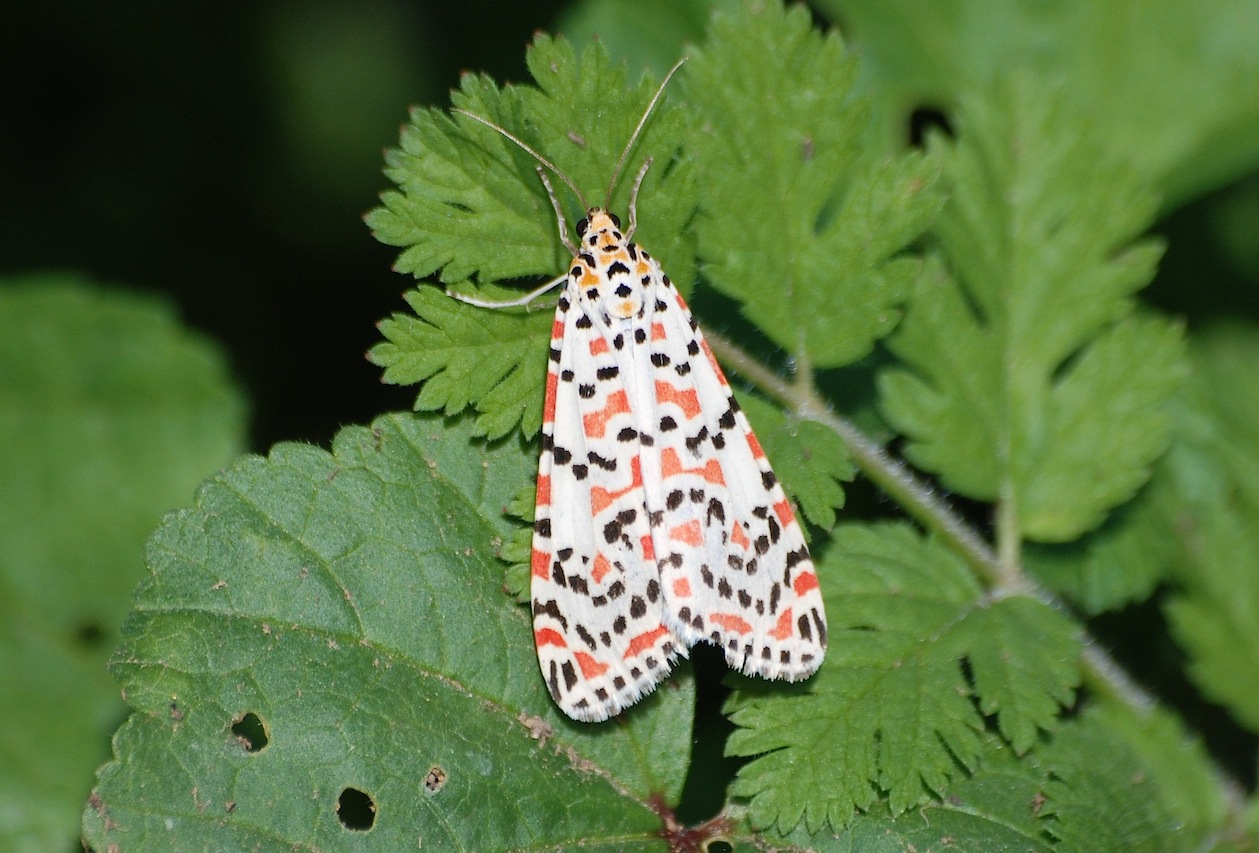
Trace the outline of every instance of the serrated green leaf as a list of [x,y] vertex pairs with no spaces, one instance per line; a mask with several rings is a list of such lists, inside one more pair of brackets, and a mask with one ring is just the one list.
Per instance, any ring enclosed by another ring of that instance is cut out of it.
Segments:
[[1174,851],[1194,850],[1194,840],[1181,831],[1177,818],[1166,808],[1159,786],[1133,750],[1097,713],[1090,713],[1069,725],[1064,725],[1039,757],[1052,776],[1045,786],[1045,814],[1053,819],[1046,828],[1067,850]]
[[421,287],[405,295],[415,315],[396,314],[378,325],[386,340],[369,351],[369,360],[385,369],[383,381],[401,385],[424,382],[415,404],[416,410],[439,411],[451,416],[473,406],[478,412],[474,431],[491,439],[502,437],[519,423],[522,433],[530,438],[538,433],[542,419],[542,395],[539,388],[545,374],[549,347],[551,316],[549,312],[528,313],[471,309],[433,288]]
[[1031,599],[1015,597],[998,601],[972,612],[955,633],[958,651],[969,663],[980,710],[987,715],[996,715],[1001,733],[1018,754],[1024,753],[1034,744],[1040,732],[1054,728],[1060,707],[1071,704],[1079,680],[1080,630],[1064,614]]
[[531,569],[533,526],[536,504],[536,482],[521,490],[508,505],[505,515],[524,524],[514,524],[500,552],[500,557],[507,565],[504,582],[505,589],[521,604],[531,603]]
[[1029,545],[1023,552],[1024,567],[1035,577],[1091,615],[1117,609],[1132,602],[1145,600],[1168,574],[1170,555],[1174,548],[1175,536],[1154,493],[1165,476],[1163,469],[1156,467],[1151,483],[1133,499],[1113,512],[1101,526],[1075,542],[1052,545]]
[[826,530],[835,524],[835,509],[843,506],[844,494],[839,482],[852,481],[855,469],[842,443],[834,433],[816,422],[791,419],[779,409],[752,395],[739,395],[740,403],[784,488],[811,522]]
[[1120,737],[1142,766],[1142,777],[1149,777],[1157,787],[1161,803],[1173,816],[1182,833],[1190,837],[1203,836],[1225,822],[1228,809],[1211,758],[1200,740],[1187,734],[1182,723],[1168,709],[1158,708],[1143,712],[1115,702],[1099,702],[1089,710],[1089,719]]
[[122,712],[117,690],[103,669],[133,588],[140,577],[144,538],[165,511],[190,499],[197,480],[226,461],[244,442],[244,407],[216,347],[178,324],[170,305],[151,296],[98,286],[74,274],[43,274],[0,281],[0,521],[0,713],[7,723],[0,741],[0,850],[70,850],[94,767],[105,758],[104,740]]
[[[538,85],[497,88],[488,78],[465,75],[453,105],[504,127],[548,159],[580,188],[588,203],[624,210],[631,187],[626,177],[650,156],[655,160],[639,193],[639,236],[683,290],[694,278],[694,252],[684,227],[695,205],[692,168],[677,156],[687,124],[683,111],[660,104],[640,135],[610,199],[604,198],[615,166],[657,87],[650,77],[628,87],[624,69],[610,63],[605,49],[596,43],[586,48],[579,59],[567,41],[539,35],[527,53],[527,63]],[[443,282],[458,282],[478,271],[481,282],[531,275],[554,276],[566,270],[568,258],[560,240],[555,215],[531,156],[493,130],[463,115],[451,120],[437,110],[417,111],[403,133],[400,149],[387,153],[387,173],[400,189],[384,195],[385,206],[370,213],[367,221],[382,242],[406,247],[397,269],[423,277],[440,270]]]
[[[1047,853],[1051,850],[1086,851],[1186,851],[1200,848],[1204,820],[1219,820],[1219,801],[1211,800],[1203,754],[1187,746],[1165,714],[1139,722],[1125,708],[1095,708],[1070,721],[1043,746],[1020,757],[998,739],[989,736],[981,747],[977,767],[953,779],[937,800],[895,817],[878,806],[835,833],[807,834],[803,825],[784,836],[767,835],[765,840],[804,850],[848,853],[973,850]],[[1189,776],[1177,776],[1181,760]]]
[[[463,115],[453,121],[438,111],[417,111],[403,133],[400,149],[389,152],[387,173],[400,189],[382,195],[384,206],[370,213],[367,221],[380,241],[405,248],[395,267],[420,277],[438,273],[444,282],[459,283],[475,273],[482,284],[521,276],[562,274],[568,263],[553,210],[532,157],[498,133]],[[539,431],[550,322],[549,312],[499,311],[462,304],[424,288],[407,298],[419,319],[396,316],[380,326],[388,340],[371,350],[372,361],[387,368],[386,381],[402,384],[425,381],[415,407],[455,414],[472,405],[479,413],[477,432],[495,439],[520,425],[527,437]],[[550,160],[580,188],[588,203],[625,209],[632,182],[621,173],[611,200],[604,197],[616,163],[657,87],[649,77],[630,88],[623,68],[612,65],[600,44],[590,45],[578,59],[568,42],[538,35],[526,58],[539,87],[496,87],[488,79],[466,75],[454,105],[506,128]],[[695,208],[693,168],[678,155],[688,122],[683,111],[658,104],[622,169],[633,172],[649,157],[655,158],[639,193],[637,241],[652,252],[682,291],[688,291],[696,274],[693,241],[686,226]],[[576,221],[564,187],[553,178],[572,223]]]
[[1109,162],[1058,93],[1019,76],[1002,82],[990,100],[969,99],[959,123],[960,141],[941,153],[953,194],[934,230],[954,277],[936,271],[919,281],[904,322],[888,344],[906,366],[885,371],[879,383],[888,420],[910,438],[905,455],[935,473],[952,489],[979,500],[1002,500],[1024,538],[1045,542],[1068,541],[1097,526],[1110,509],[1128,499],[1148,477],[1150,465],[1166,447],[1168,421],[1164,406],[1184,374],[1179,328],[1164,319],[1133,315],[1131,294],[1150,280],[1159,250],[1153,242],[1131,242],[1153,215],[1154,201],[1120,164]]
[[[689,679],[676,678],[610,726],[573,723],[556,711],[539,676],[527,611],[504,594],[494,543],[502,528],[500,513],[531,475],[536,460],[509,443],[484,448],[465,424],[397,414],[338,434],[332,454],[307,446],[280,445],[266,458],[246,458],[202,487],[195,509],[170,517],[149,543],[150,578],[140,587],[113,667],[135,712],[115,738],[115,760],[104,767],[84,818],[85,839],[101,851],[124,841],[127,849],[336,849],[367,843],[374,849],[444,848],[501,850],[577,844],[592,849],[660,850],[660,819],[649,798],[675,803],[687,765],[692,697]],[[374,805],[371,834],[359,835],[338,820],[338,800],[348,787],[364,792]],[[232,726],[253,713],[268,742],[255,752],[244,748]],[[469,803],[497,820],[468,820]]]
[[854,169],[867,106],[851,96],[856,69],[836,34],[818,34],[803,6],[786,10],[778,3],[754,3],[735,13],[716,13],[707,45],[695,54],[688,67],[687,94],[700,113],[703,128],[694,145],[700,174],[701,215],[697,223],[705,272],[716,288],[741,302],[744,313],[778,345],[816,367],[840,366],[867,354],[876,339],[890,332],[899,317],[898,307],[919,271],[918,262],[897,256],[927,226],[939,207],[935,165],[928,157],[908,156],[873,169]]
[[765,842],[821,853],[946,853],[953,851],[983,851],[987,853],[1047,853],[1054,849],[1046,835],[1041,813],[1045,772],[1033,758],[1013,756],[1009,747],[993,736],[984,743],[979,767],[951,782],[940,799],[894,817],[885,808],[877,806],[868,813],[856,816],[846,828],[833,833],[809,834],[803,824],[784,836],[764,835]]
[[[893,816],[944,791],[961,768],[974,768],[982,749],[984,722],[976,708],[997,713],[1000,730],[1019,752],[1026,749],[1038,730],[1054,727],[1058,703],[1070,701],[1078,678],[1076,627],[1043,604],[1018,596],[987,602],[967,566],[937,541],[923,539],[903,525],[843,526],[818,562],[830,626],[827,659],[813,680],[786,690],[743,681],[728,707],[737,729],[728,742],[730,755],[759,756],[742,768],[731,792],[750,798],[749,813],[753,825],[787,831],[801,821],[814,833],[827,824],[838,830],[885,792]],[[969,682],[962,667],[965,660],[974,676]]]
[[[399,148],[386,152],[386,174],[399,188],[381,194],[383,206],[370,211],[365,220],[378,241],[405,249],[396,260],[395,270],[421,278],[438,273],[443,282],[457,282],[478,274],[483,280],[496,280],[552,273],[564,265],[563,252],[553,218],[549,228],[543,216],[550,206],[543,190],[521,180],[527,154],[490,143],[477,145],[467,136],[468,130],[437,109],[415,109],[402,131]],[[487,78],[464,75],[459,104],[500,122],[520,111],[518,93],[510,88],[501,92]]]

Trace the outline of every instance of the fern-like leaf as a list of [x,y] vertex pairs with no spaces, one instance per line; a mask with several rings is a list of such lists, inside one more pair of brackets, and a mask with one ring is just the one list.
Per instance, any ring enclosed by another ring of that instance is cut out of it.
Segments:
[[810,831],[841,827],[885,793],[893,815],[941,794],[963,768],[975,769],[986,737],[984,714],[995,713],[999,730],[1018,753],[1026,750],[1040,731],[1054,728],[1059,704],[1071,702],[1078,679],[1079,644],[1075,625],[1052,608],[1026,598],[987,599],[965,564],[934,540],[924,539],[904,525],[841,526],[819,565],[831,630],[827,660],[813,681],[785,692],[744,681],[728,707],[738,728],[728,743],[731,755],[758,756],[741,770],[733,792],[749,797],[752,822],[788,831],[802,820]]
[[1097,526],[1111,508],[1127,500],[1148,477],[1151,464],[1167,446],[1167,401],[1185,373],[1179,327],[1162,318],[1135,314],[1132,294],[1150,280],[1161,248],[1150,240],[1132,242],[1153,216],[1156,201],[1122,165],[1106,159],[1056,92],[1017,74],[994,87],[994,99],[966,101],[959,124],[960,141],[953,146],[938,145],[953,195],[933,230],[952,274],[940,270],[921,280],[911,299],[905,322],[888,343],[904,365],[882,375],[881,389],[886,416],[910,440],[905,455],[962,494],[985,501],[1001,500],[1022,538],[1047,542],[1068,541]]
[[[398,188],[382,195],[383,204],[366,218],[380,241],[403,248],[396,269],[420,277],[435,276],[464,290],[470,278],[499,298],[510,280],[528,276],[552,277],[565,271],[568,261],[535,160],[513,143],[467,116],[449,117],[437,110],[416,110],[402,135],[400,148],[387,154],[388,174]],[[370,352],[373,362],[386,368],[386,382],[426,382],[415,407],[453,414],[475,406],[478,434],[501,437],[519,424],[527,436],[538,432],[549,323],[546,312],[496,312],[468,308],[432,292],[407,297],[418,318],[397,316],[380,327],[388,339]],[[526,58],[539,87],[497,87],[485,77],[465,75],[453,105],[505,127],[551,161],[579,187],[588,203],[625,209],[631,182],[622,174],[610,199],[604,199],[614,167],[656,87],[650,78],[628,87],[624,70],[611,64],[605,51],[595,43],[578,58],[569,43],[539,35]],[[689,289],[695,274],[693,240],[685,227],[695,207],[693,169],[677,155],[688,124],[684,112],[666,105],[652,116],[630,154],[629,170],[654,157],[639,197],[640,228],[636,238],[658,258],[681,289]],[[570,225],[584,214],[566,194]]]

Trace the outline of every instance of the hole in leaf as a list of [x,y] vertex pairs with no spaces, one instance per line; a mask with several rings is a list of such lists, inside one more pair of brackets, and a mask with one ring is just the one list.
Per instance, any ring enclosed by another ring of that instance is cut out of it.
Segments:
[[908,132],[910,145],[916,148],[923,147],[927,134],[934,129],[949,138],[953,138],[954,132],[947,116],[943,111],[937,108],[928,106],[921,106],[912,111],[909,118]]
[[376,805],[372,798],[365,793],[355,788],[346,788],[342,792],[338,800],[336,811],[340,821],[345,828],[354,831],[365,831],[371,828],[374,824],[376,812]]
[[270,743],[264,722],[254,713],[249,711],[239,718],[231,727],[232,733],[237,736],[246,751],[254,753],[263,749]]
[[733,853],[734,847],[729,841],[722,839],[713,839],[706,843],[704,847],[704,853]]
[[88,649],[95,649],[100,647],[105,639],[105,634],[101,625],[94,621],[87,621],[80,624],[74,632],[75,640],[79,645]]
[[440,765],[435,765],[429,769],[425,777],[424,784],[427,791],[431,794],[436,794],[445,786],[448,776],[447,772]]

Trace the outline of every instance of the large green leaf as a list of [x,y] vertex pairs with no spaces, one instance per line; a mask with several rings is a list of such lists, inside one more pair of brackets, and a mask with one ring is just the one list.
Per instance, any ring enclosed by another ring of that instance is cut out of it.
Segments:
[[[695,210],[693,168],[677,156],[687,123],[683,111],[659,104],[632,149],[610,197],[605,198],[616,164],[657,87],[649,77],[630,87],[623,67],[613,65],[601,45],[592,45],[578,56],[568,42],[539,35],[526,57],[538,87],[497,87],[486,78],[466,75],[453,105],[504,127],[551,161],[580,188],[586,202],[625,212],[634,172],[653,156],[638,200],[639,229],[634,238],[652,253],[683,292],[689,290],[696,275],[693,240],[685,226]],[[449,117],[439,110],[414,110],[398,149],[387,153],[388,174],[398,188],[382,195],[383,204],[366,218],[381,242],[404,248],[395,268],[419,277],[435,275],[466,290],[464,279],[476,274],[491,298],[510,298],[503,281],[524,276],[553,277],[566,271],[569,263],[551,203],[537,173],[538,163],[511,141],[467,116]],[[415,407],[454,413],[473,405],[480,413],[478,432],[493,438],[504,435],[520,423],[529,436],[540,427],[543,381],[551,328],[549,311],[477,309],[426,293],[408,298],[418,317],[397,315],[380,326],[387,339],[369,353],[373,362],[386,368],[385,381],[403,383],[427,381]],[[584,211],[571,205],[570,190],[548,174],[567,211],[570,230]]]
[[1045,542],[1068,541],[1099,525],[1108,510],[1130,498],[1149,476],[1151,464],[1167,446],[1167,401],[1185,373],[1179,329],[1166,319],[1134,313],[1132,294],[1151,279],[1160,248],[1150,241],[1132,242],[1153,216],[1154,201],[1122,164],[1106,158],[1076,113],[1054,91],[1016,74],[984,98],[969,98],[959,124],[960,140],[943,154],[952,195],[934,230],[951,271],[923,278],[912,296],[905,320],[889,345],[905,366],[887,370],[880,379],[884,410],[891,422],[910,439],[905,452],[915,463],[938,474],[950,488],[981,501],[1002,501],[1002,518],[1014,520],[1005,534]]
[[779,347],[798,359],[802,368],[843,366],[869,353],[875,340],[891,331],[899,318],[899,307],[920,271],[920,262],[901,253],[928,225],[940,206],[935,186],[939,170],[931,159],[913,155],[875,166],[858,166],[859,143],[867,121],[867,104],[852,95],[857,66],[836,35],[816,32],[804,7],[785,10],[777,3],[762,3],[715,14],[709,38],[687,66],[686,93],[701,117],[694,147],[698,165],[701,214],[697,222],[705,274],[717,289],[741,302],[744,314]]
[[922,538],[903,525],[842,526],[819,560],[819,578],[826,596],[830,642],[825,663],[813,679],[786,691],[743,679],[729,709],[738,728],[728,743],[731,754],[756,758],[741,769],[732,792],[749,798],[752,824],[789,831],[803,820],[810,832],[847,825],[857,810],[868,810],[885,793],[893,816],[943,792],[962,771],[974,769],[983,750],[985,722],[981,714],[995,715],[998,730],[1017,753],[1027,752],[1042,731],[1054,728],[1059,705],[1070,702],[1078,676],[1078,630],[1057,611],[1025,597],[987,600],[966,566],[936,541]]
[[[688,762],[692,690],[683,674],[625,715],[605,725],[575,724],[555,710],[538,672],[528,612],[504,592],[495,546],[508,528],[501,511],[532,473],[534,460],[513,443],[487,449],[471,442],[469,425],[398,414],[339,434],[332,453],[301,445],[278,445],[267,458],[246,458],[201,488],[196,507],[170,518],[149,543],[150,578],[140,589],[113,667],[135,711],[115,739],[115,760],[104,768],[85,818],[85,835],[98,850],[124,841],[126,849],[258,849],[320,848],[501,850],[576,845],[591,849],[661,849],[656,803],[676,802]],[[352,789],[367,796],[370,834],[355,828]]]

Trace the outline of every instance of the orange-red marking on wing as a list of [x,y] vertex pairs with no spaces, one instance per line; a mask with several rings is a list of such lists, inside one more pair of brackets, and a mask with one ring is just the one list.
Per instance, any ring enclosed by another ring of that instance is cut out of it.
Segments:
[[714,613],[709,617],[709,621],[718,625],[727,630],[742,635],[752,632],[752,627],[747,621],[735,614],[721,613]]
[[684,467],[675,449],[667,447],[662,454],[662,474],[665,479],[680,474],[694,474],[698,475],[708,482],[717,485],[724,485],[724,477],[719,459],[710,458],[701,467],[688,469]]
[[658,380],[654,383],[657,400],[663,403],[674,403],[681,408],[686,419],[690,420],[699,416],[702,410],[699,401],[697,393],[692,387],[681,391],[670,383],[662,380]]
[[693,547],[697,547],[703,542],[701,526],[699,520],[694,519],[674,527],[669,532],[669,540],[678,541]]
[[630,409],[626,391],[622,389],[616,391],[609,395],[603,408],[599,410],[585,413],[582,418],[585,435],[591,438],[601,438],[605,435],[607,424],[616,415],[628,413]]
[[608,665],[597,661],[590,655],[582,651],[574,652],[574,656],[582,673],[583,677],[590,679],[601,675],[608,670]]
[[645,651],[654,647],[658,639],[668,633],[668,629],[661,625],[656,628],[633,637],[624,656],[627,659],[635,657]]
[[559,632],[550,628],[545,628],[535,631],[535,645],[539,648],[552,645],[562,648],[566,648],[567,644]]
[[591,487],[591,507],[594,515],[598,515],[610,505],[636,488],[642,487],[641,461],[639,457],[633,457],[631,461],[631,484],[621,489],[613,491],[599,486]]
[[775,628],[769,631],[770,636],[781,641],[790,638],[794,632],[792,608],[788,608],[781,613],[777,621]]

